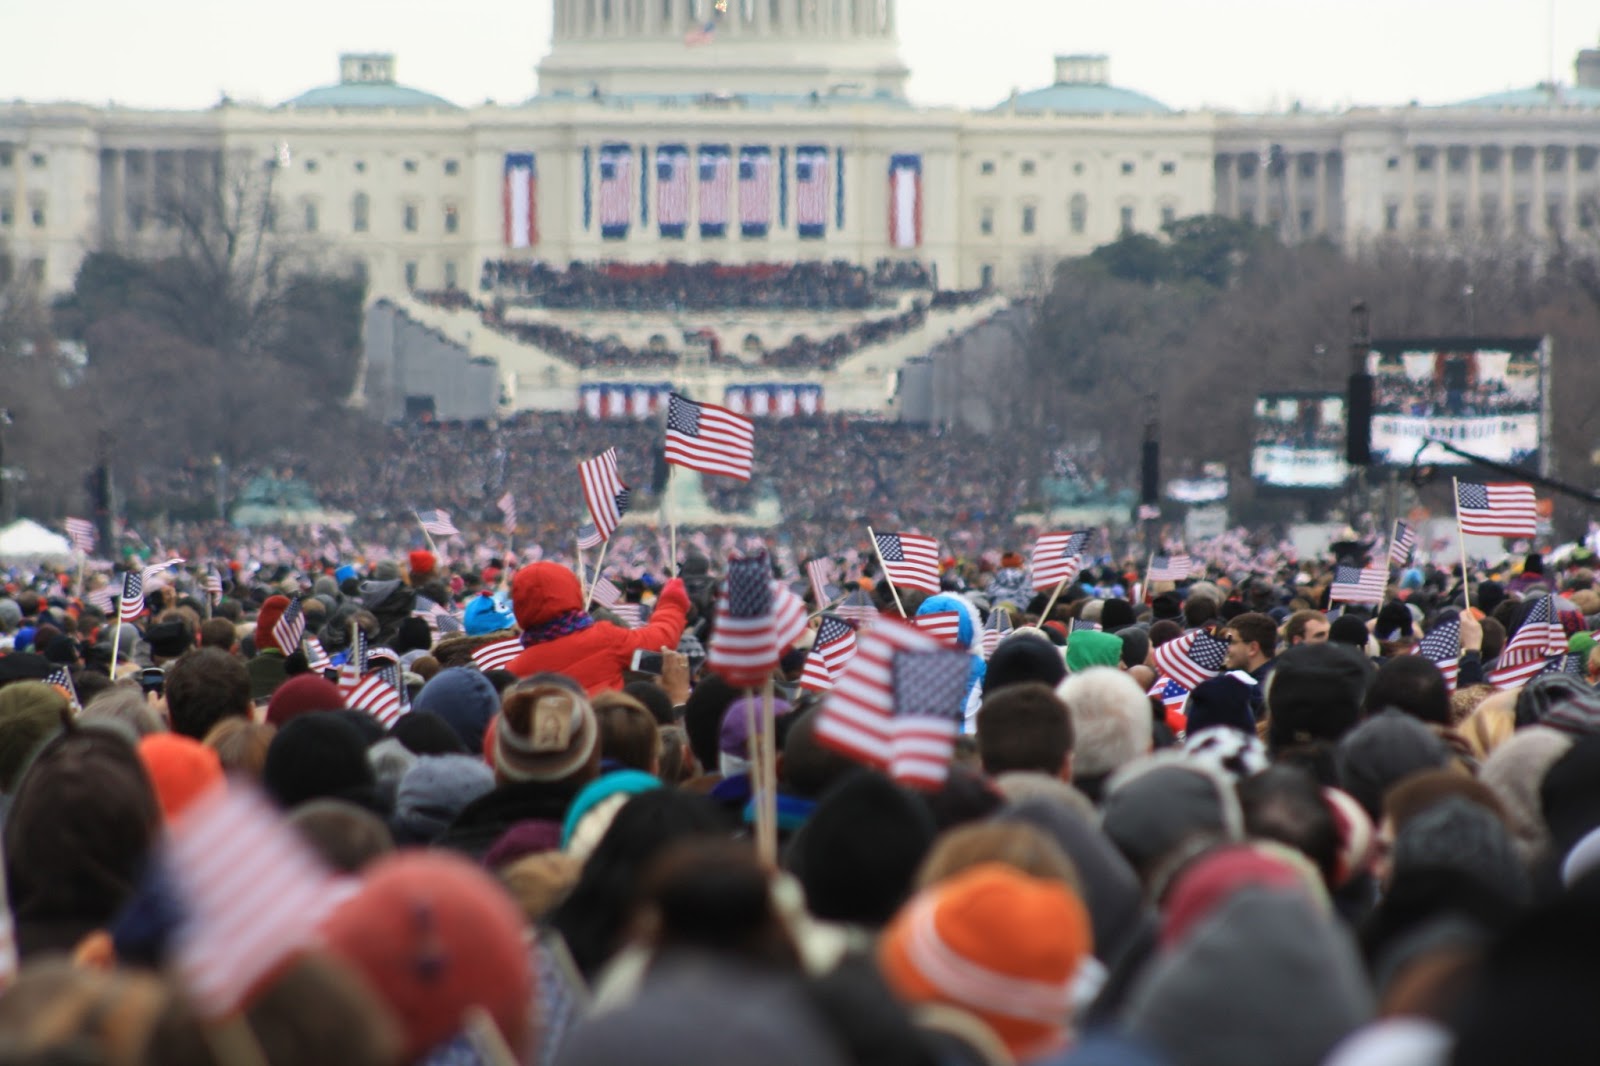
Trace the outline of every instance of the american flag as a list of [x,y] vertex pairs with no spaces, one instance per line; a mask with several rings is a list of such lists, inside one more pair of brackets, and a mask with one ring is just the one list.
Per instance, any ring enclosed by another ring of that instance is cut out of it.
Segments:
[[601,541],[609,540],[628,509],[631,494],[629,489],[620,479],[615,448],[610,448],[595,458],[580,462],[579,467],[582,493],[593,521],[595,531]]
[[1077,576],[1082,564],[1081,557],[1092,536],[1090,531],[1043,533],[1034,546],[1032,557],[1033,588],[1037,592],[1053,590],[1058,584],[1069,582]]
[[803,599],[781,582],[774,580],[771,584],[776,645],[780,652],[796,644],[806,632],[809,616]]
[[1159,505],[1153,504],[1141,504],[1137,509],[1135,518],[1139,521],[1146,521],[1159,520],[1161,516],[1161,511]]
[[298,648],[306,627],[301,597],[295,596],[281,614],[272,631],[272,636],[278,647],[286,655],[291,654]]
[[730,147],[723,145],[705,145],[698,150],[698,198],[700,235],[705,238],[720,238],[726,235],[729,212],[729,201],[731,186],[732,157]]
[[589,590],[589,599],[609,609],[613,608],[623,600],[623,594],[614,583],[602,574],[597,574],[592,567],[585,567]]
[[795,151],[797,208],[796,217],[799,237],[810,239],[822,238],[825,234],[829,207],[830,169],[828,148],[818,146],[800,146]]
[[251,992],[293,956],[314,945],[321,920],[347,896],[302,839],[251,786],[221,782],[195,800],[170,826],[163,861],[182,907],[174,945],[177,968],[196,1006],[206,1018],[222,1018],[247,1005]]
[[1389,565],[1393,567],[1404,568],[1410,563],[1418,541],[1417,531],[1405,521],[1397,520],[1394,527],[1394,533],[1389,552]]
[[442,510],[430,510],[415,512],[418,520],[423,530],[431,536],[447,537],[456,535],[460,532],[454,525],[450,514]]
[[599,218],[604,239],[620,239],[626,237],[631,220],[633,192],[631,147],[624,144],[610,144],[601,146],[599,157]]
[[1188,579],[1193,573],[1194,563],[1191,557],[1185,553],[1175,555],[1157,555],[1152,558],[1147,577],[1147,582],[1164,581],[1180,582]]
[[392,662],[363,677],[345,697],[346,708],[367,712],[386,728],[392,726],[409,708],[408,694],[401,676],[399,664]]
[[1566,655],[1567,643],[1563,627],[1552,615],[1551,596],[1544,596],[1537,600],[1522,624],[1511,637],[1500,654],[1490,679],[1495,688],[1506,689],[1518,687],[1545,670],[1553,657]]
[[65,530],[73,549],[87,556],[94,551],[97,541],[97,535],[95,527],[91,521],[80,518],[68,517],[65,521]]
[[875,534],[876,547],[886,573],[892,583],[901,587],[918,589],[933,594],[940,592],[938,544],[933,537],[920,534],[904,533]]
[[223,586],[220,576],[215,569],[208,567],[204,584],[204,589],[207,595],[214,601],[220,601],[223,593]]
[[832,689],[836,679],[856,652],[857,646],[856,631],[850,623],[833,615],[823,615],[813,644],[808,654],[800,682],[801,687],[814,691],[827,691]]
[[1009,612],[996,609],[991,611],[981,638],[982,656],[986,661],[991,658],[995,650],[1004,639],[1011,634],[1013,629]]
[[771,222],[771,181],[772,169],[770,148],[765,146],[751,146],[740,149],[739,166],[739,198],[741,234],[745,237],[763,237],[767,235]]
[[1586,677],[1586,666],[1584,654],[1576,652],[1569,652],[1561,656],[1553,658],[1549,661],[1541,673],[1546,674],[1559,673],[1579,677]]
[[642,604],[622,602],[616,604],[609,609],[623,625],[629,628],[638,628],[644,620],[644,609]]
[[684,236],[689,219],[690,191],[689,169],[690,165],[688,149],[681,145],[663,145],[657,149],[657,221],[661,236],[680,240]]
[[713,18],[703,23],[698,24],[685,34],[684,43],[687,47],[696,47],[715,43],[718,25],[717,19]]
[[751,557],[729,559],[727,576],[718,598],[713,632],[706,665],[735,687],[754,687],[764,683],[778,664],[779,650],[777,645],[770,569],[764,552]]
[[1457,686],[1461,653],[1459,617],[1453,616],[1437,624],[1424,636],[1414,650],[1414,654],[1419,654],[1436,665],[1444,676],[1447,688],[1450,692],[1454,692]]
[[1160,699],[1169,720],[1178,715],[1182,715],[1191,690],[1171,677],[1163,676],[1158,678],[1155,684],[1147,693]]
[[952,610],[917,615],[913,620],[913,624],[919,629],[948,645],[959,646],[960,623],[962,616],[961,612]]
[[163,561],[146,565],[142,571],[143,582],[148,586],[151,581],[157,577],[165,575],[170,568],[184,564],[186,560],[181,557],[171,556]]
[[348,702],[351,695],[359,685],[367,671],[369,660],[368,639],[363,631],[357,629],[355,641],[345,662],[338,668],[337,685],[343,698]]
[[118,587],[109,585],[88,591],[85,597],[89,604],[98,608],[104,613],[109,614],[113,609],[118,597]]
[[826,558],[816,558],[806,562],[805,568],[817,610],[823,610],[837,594],[837,590],[832,586],[833,564],[831,560]]
[[331,659],[320,641],[316,637],[308,636],[304,638],[304,649],[310,671],[319,673],[329,668],[332,664]]
[[1202,631],[1197,631],[1167,642],[1152,651],[1152,662],[1156,669],[1192,689],[1204,681],[1217,676],[1223,671],[1228,645],[1225,640]]
[[879,619],[880,613],[869,593],[861,589],[857,589],[846,596],[834,609],[834,613],[863,627],[871,626]]
[[1522,483],[1488,485],[1458,481],[1457,488],[1458,522],[1463,533],[1499,537],[1534,537],[1537,532],[1536,500],[1533,486]]
[[464,623],[446,607],[425,596],[418,595],[414,604],[413,617],[420,618],[428,625],[431,636],[436,640],[441,635],[450,635],[464,632]]
[[1099,622],[1081,619],[1072,620],[1069,633],[1083,632],[1100,632],[1103,628]]
[[965,652],[943,647],[935,639],[899,621],[889,620],[859,636],[856,654],[838,675],[818,719],[816,735],[821,744],[910,783],[939,787],[947,777],[949,760],[958,728],[968,678]]
[[514,636],[486,644],[473,651],[472,656],[473,661],[483,671],[503,669],[523,651],[520,637]]
[[673,393],[669,401],[665,454],[667,462],[709,474],[720,475],[748,481],[753,471],[754,429],[750,420],[719,406],[692,401]]
[[516,531],[517,523],[517,511],[515,498],[511,491],[506,491],[497,502],[497,506],[503,517],[503,531],[509,535]]
[[577,542],[579,550],[590,550],[598,547],[606,541],[600,535],[598,529],[591,523],[585,523],[578,528],[577,535]]
[[1329,602],[1377,604],[1383,603],[1389,575],[1387,566],[1359,568],[1351,566],[1336,566],[1329,590]]
[[123,576],[123,583],[119,601],[119,617],[121,621],[130,621],[139,617],[146,610],[143,590],[144,580],[142,573],[135,571],[128,571]]
[[79,707],[79,702],[70,669],[67,665],[61,665],[45,678],[45,683],[63,689],[67,695],[71,704],[75,709]]

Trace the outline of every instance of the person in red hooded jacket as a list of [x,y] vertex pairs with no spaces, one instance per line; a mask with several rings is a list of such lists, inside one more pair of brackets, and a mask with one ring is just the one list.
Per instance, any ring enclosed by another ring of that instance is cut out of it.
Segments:
[[631,630],[606,622],[596,622],[585,609],[583,591],[574,572],[547,560],[518,569],[512,584],[512,607],[522,633],[523,651],[505,667],[520,678],[543,672],[560,673],[580,684],[589,694],[621,688],[635,652],[676,648],[686,624],[690,603],[683,581],[675,578],[667,582],[658,595],[648,625]]

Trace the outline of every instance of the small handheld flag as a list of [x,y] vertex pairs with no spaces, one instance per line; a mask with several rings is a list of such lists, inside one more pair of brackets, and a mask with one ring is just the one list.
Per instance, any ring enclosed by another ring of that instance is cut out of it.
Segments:
[[753,473],[754,425],[751,420],[722,407],[693,401],[674,393],[669,399],[665,452],[666,462],[706,473],[748,481]]

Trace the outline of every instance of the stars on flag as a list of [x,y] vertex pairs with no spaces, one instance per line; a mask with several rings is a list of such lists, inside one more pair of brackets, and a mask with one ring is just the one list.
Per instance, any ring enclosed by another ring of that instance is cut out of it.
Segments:
[[1489,485],[1459,481],[1456,486],[1458,520],[1462,533],[1498,537],[1534,537],[1537,533],[1536,497],[1532,486],[1524,483],[1497,484]]
[[1092,536],[1090,531],[1058,532],[1041,534],[1033,549],[1032,560],[1033,587],[1036,592],[1047,592],[1064,582],[1069,582],[1076,577],[1082,566],[1082,556]]
[[753,473],[754,425],[752,421],[723,407],[693,401],[675,393],[669,397],[665,450],[666,462],[706,473],[748,481]]
[[431,536],[446,537],[458,535],[459,531],[454,525],[450,514],[443,510],[416,511],[417,518],[423,530]]
[[1152,662],[1156,669],[1192,689],[1204,681],[1217,676],[1222,672],[1228,645],[1227,641],[1203,631],[1195,631],[1163,644],[1152,651]]
[[938,544],[934,537],[912,533],[880,533],[874,535],[877,551],[889,580],[900,587],[917,589],[932,594],[940,592]]

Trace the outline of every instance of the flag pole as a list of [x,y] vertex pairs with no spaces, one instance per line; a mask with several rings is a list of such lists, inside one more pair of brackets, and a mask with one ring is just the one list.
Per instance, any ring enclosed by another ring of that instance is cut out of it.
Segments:
[[677,575],[678,561],[676,546],[676,525],[669,506],[669,494],[673,476],[673,464],[668,464],[667,475],[659,503],[663,523],[669,527],[669,557],[666,561],[666,575],[669,580]]
[[1056,586],[1039,620],[1041,626],[1050,619],[1050,615],[1059,597],[1072,578],[1063,578]]
[[1143,575],[1143,579],[1140,600],[1141,605],[1153,601],[1151,590],[1152,582],[1150,578],[1150,572],[1153,567],[1154,551],[1147,556],[1147,565]]
[[[122,620],[121,613],[122,596],[120,591],[114,605],[112,623],[114,627],[113,634],[113,643],[111,651],[110,675],[114,681],[117,677],[117,666],[120,644]],[[126,587],[126,579],[124,579],[124,591]]]
[[870,524],[867,528],[875,556],[889,586],[897,608],[903,619],[909,620],[908,616],[898,594],[897,590],[882,557],[875,534]]
[[1456,510],[1458,533],[1462,564],[1462,591],[1465,608],[1471,611],[1469,567],[1464,530],[1461,523],[1460,514],[1459,480],[1453,476],[1452,483]]
[[589,611],[593,598],[594,588],[601,576],[607,550],[609,546],[609,540],[602,543],[594,573],[594,580],[587,583],[588,587],[584,597],[584,610]]
[[436,546],[431,535],[423,524],[420,515],[416,515],[419,522],[419,526],[422,530],[430,551],[437,559],[438,555]]
[[83,590],[87,560],[87,552],[80,551],[75,586],[75,590],[74,599],[82,600]]
[[776,779],[775,754],[774,682],[769,671],[763,689],[763,710],[761,731],[760,772],[760,784],[756,796],[756,806],[758,841],[758,853],[771,870],[777,868]]

